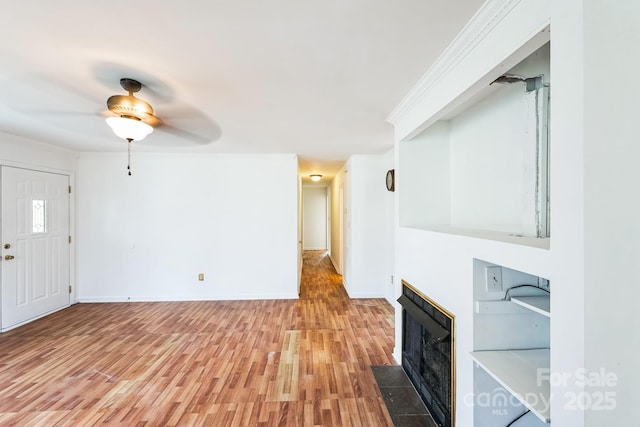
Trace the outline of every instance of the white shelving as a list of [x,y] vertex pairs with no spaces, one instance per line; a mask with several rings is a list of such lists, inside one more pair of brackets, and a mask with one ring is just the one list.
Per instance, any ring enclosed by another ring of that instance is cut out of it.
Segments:
[[537,313],[550,318],[550,296],[520,296],[518,297],[511,297],[511,301],[516,304],[529,309]]
[[[471,354],[474,364],[474,393],[478,396],[475,402],[474,415],[474,424],[489,427],[503,427],[521,414],[523,406],[531,411],[526,420],[518,421],[525,427],[542,427],[550,425],[550,385],[549,378],[551,341],[550,336],[550,295],[542,292],[550,287],[543,277],[474,258],[474,350]],[[498,291],[488,285],[487,270],[491,268],[501,268],[502,289]],[[513,292],[518,292],[508,299],[502,299]]]
[[527,350],[477,351],[471,353],[474,360],[481,367],[502,386],[517,398],[523,405],[529,409],[543,422],[550,423],[550,384],[547,376],[540,373],[549,372],[550,364],[550,349],[533,349]]

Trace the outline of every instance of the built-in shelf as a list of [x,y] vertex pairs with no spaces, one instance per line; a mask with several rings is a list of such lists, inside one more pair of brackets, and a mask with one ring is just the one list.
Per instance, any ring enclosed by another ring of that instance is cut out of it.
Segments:
[[402,192],[398,195],[399,211],[399,225],[403,227],[490,240],[549,250],[550,244],[548,192],[549,188],[548,165],[548,125],[550,98],[550,43],[545,43],[527,56],[511,69],[495,68],[501,72],[525,77],[527,84],[517,80],[508,84],[503,78],[496,86],[491,84],[497,76],[493,77],[475,97],[439,116],[428,120],[429,124],[414,131],[410,137],[398,142],[398,164],[402,171]]
[[550,296],[519,296],[517,297],[511,297],[511,301],[516,304],[517,304],[544,316],[550,317]]
[[542,238],[518,235],[519,234],[486,230],[476,230],[472,229],[456,228],[448,226],[430,225],[417,225],[401,224],[401,227],[419,229],[440,233],[463,236],[479,239],[490,240],[506,243],[527,246],[542,249],[550,249],[550,237]]
[[470,353],[476,363],[542,421],[550,424],[550,384],[547,376],[540,374],[550,369],[550,349],[532,349],[530,350],[477,351]]
[[527,314],[531,313],[531,311],[519,305],[514,304],[512,301],[502,300],[489,300],[487,301],[476,301],[476,313],[479,314],[489,315],[510,314]]

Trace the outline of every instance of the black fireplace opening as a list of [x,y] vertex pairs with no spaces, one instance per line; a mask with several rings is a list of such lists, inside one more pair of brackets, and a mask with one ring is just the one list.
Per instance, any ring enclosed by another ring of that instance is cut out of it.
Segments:
[[453,343],[454,317],[433,301],[418,292],[407,283],[403,282],[402,296],[397,300],[403,306],[402,317],[402,367],[437,424],[442,427],[452,427],[454,410],[454,389],[453,385],[454,375]]

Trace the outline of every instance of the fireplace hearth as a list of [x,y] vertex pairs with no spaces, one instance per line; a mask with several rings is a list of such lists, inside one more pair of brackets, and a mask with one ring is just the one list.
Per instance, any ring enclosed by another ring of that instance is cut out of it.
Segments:
[[455,403],[454,383],[455,379],[454,316],[440,306],[434,301],[424,295],[403,280],[402,294],[398,301],[403,306],[402,317],[402,366],[411,382],[438,425],[444,427],[454,427]]

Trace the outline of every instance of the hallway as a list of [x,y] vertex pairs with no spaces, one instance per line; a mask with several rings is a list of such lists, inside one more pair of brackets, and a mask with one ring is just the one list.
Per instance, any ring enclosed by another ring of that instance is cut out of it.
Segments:
[[166,426],[170,425],[249,426],[392,426],[369,366],[393,364],[393,308],[383,299],[349,299],[325,251],[305,252],[300,300],[215,301],[79,304],[1,335],[0,340],[0,425],[129,425]]

